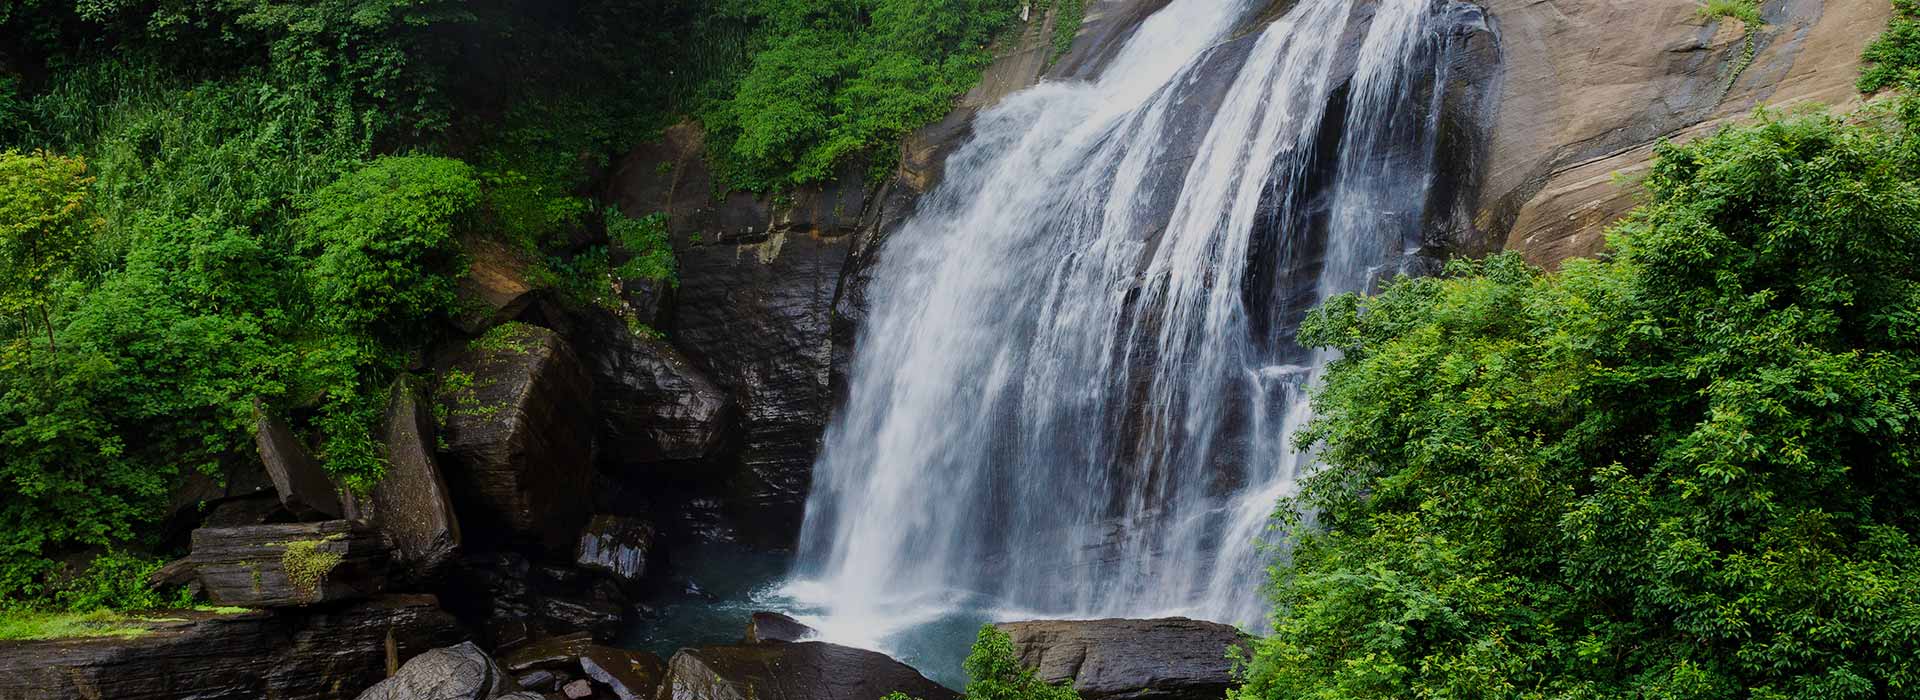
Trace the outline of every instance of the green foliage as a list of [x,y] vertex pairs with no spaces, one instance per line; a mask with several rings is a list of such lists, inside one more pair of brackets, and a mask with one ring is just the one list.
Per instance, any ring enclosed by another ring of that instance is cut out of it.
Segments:
[[1886,31],[1864,50],[1863,59],[1868,65],[1858,80],[1857,88],[1864,93],[1872,93],[1891,88],[1898,88],[1910,91],[1920,87],[1920,0],[1893,0],[1894,15]]
[[1342,352],[1313,399],[1318,416],[1301,442],[1320,445],[1325,468],[1307,480],[1288,523],[1295,536],[1290,562],[1272,570],[1275,633],[1257,645],[1235,699],[1440,697],[1845,698],[1912,697],[1920,685],[1920,384],[1920,152],[1910,128],[1893,120],[1771,116],[1686,145],[1661,144],[1646,186],[1650,201],[1616,228],[1607,258],[1569,261],[1558,274],[1542,274],[1512,255],[1450,266],[1446,278],[1398,280],[1373,297],[1338,296],[1309,317],[1302,338]]
[[1056,60],[1065,55],[1070,51],[1084,21],[1086,0],[1054,0],[1058,6],[1058,15],[1055,20],[1052,60]]
[[983,626],[970,653],[962,666],[970,678],[964,693],[969,700],[1075,700],[1078,696],[1070,686],[1049,684],[1037,678],[1033,670],[1021,666],[1009,635],[990,624]]
[[311,598],[317,595],[327,575],[344,560],[344,555],[338,552],[321,549],[327,542],[320,540],[305,540],[286,543],[281,562],[283,570],[290,583],[301,595]]
[[[969,677],[964,696],[968,700],[1076,700],[1079,696],[1070,686],[1050,684],[1038,679],[1034,671],[1021,665],[1009,635],[989,624],[983,626],[963,666]],[[913,700],[910,696],[898,691],[886,695],[882,700]]]
[[645,280],[677,286],[677,265],[665,214],[658,213],[637,219],[628,218],[614,208],[608,208],[604,215],[608,238],[615,250],[627,259],[613,271],[619,278],[629,280]]
[[1707,19],[1730,19],[1738,21],[1750,31],[1763,25],[1758,0],[1705,0],[1698,11],[1701,17]]
[[340,330],[397,333],[423,320],[448,311],[453,303],[454,282],[460,270],[460,250],[455,236],[472,217],[481,197],[470,167],[456,160],[428,157],[383,157],[317,192],[295,223],[301,252],[318,256],[307,274],[321,322]]
[[753,54],[751,66],[728,97],[712,105],[703,115],[712,146],[733,186],[762,192],[836,177],[839,167],[861,158],[887,162],[892,146],[912,130],[941,118],[952,106],[953,100],[975,84],[991,57],[987,44],[1017,15],[1019,0],[821,0],[814,2],[781,2],[774,0],[734,0],[740,18],[756,27],[762,48]]
[[96,610],[85,613],[8,610],[0,612],[0,641],[14,641],[103,637],[131,638],[147,634],[151,629],[140,620],[108,610]]
[[71,265],[91,238],[98,222],[88,208],[88,188],[92,183],[83,160],[39,152],[27,156],[15,151],[0,152],[0,315],[18,318],[33,313],[45,332],[50,352],[56,351],[52,318],[52,289],[58,277]]

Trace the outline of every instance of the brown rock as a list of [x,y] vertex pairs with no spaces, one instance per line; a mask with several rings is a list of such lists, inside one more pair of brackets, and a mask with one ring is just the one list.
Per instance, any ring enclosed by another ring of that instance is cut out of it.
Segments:
[[1070,682],[1082,699],[1114,698],[1166,700],[1219,700],[1235,682],[1227,650],[1250,641],[1248,637],[1231,626],[1182,618],[1149,620],[1034,621],[996,624],[1011,637],[1021,664],[1036,671],[1037,677],[1050,683]]
[[453,491],[462,527],[566,551],[586,514],[590,498],[592,384],[567,343],[551,330],[512,322],[493,329],[459,353],[442,373],[440,402],[445,409],[446,480]]
[[336,488],[318,463],[311,458],[300,440],[283,419],[268,411],[258,399],[254,402],[255,440],[259,455],[284,505],[295,517],[303,519],[329,519],[342,517],[343,512]]
[[93,638],[0,643],[0,700],[175,700],[188,697],[197,700],[341,700],[382,680],[389,646],[401,660],[462,639],[455,619],[439,609],[433,596],[386,596],[340,608],[217,615],[189,611],[169,612],[162,621],[148,622],[146,634],[128,638]]
[[377,533],[354,527],[350,521],[337,520],[312,523],[279,524],[224,528],[202,528],[193,532],[191,562],[211,600],[219,604],[247,607],[285,607],[363,598],[378,593],[386,583],[389,551]]
[[455,314],[454,325],[469,333],[476,333],[517,318],[537,296],[537,289],[529,280],[527,274],[529,263],[522,255],[506,244],[485,236],[468,236],[460,242],[469,262],[467,274],[461,277],[456,290],[459,312]]
[[1863,47],[1886,26],[1891,4],[1882,1],[1836,2],[1789,0],[1762,4],[1766,26],[1755,35],[1753,59],[1742,68],[1748,46],[1736,21],[1702,21],[1695,4],[1653,0],[1576,1],[1492,0],[1484,4],[1500,28],[1498,60],[1503,72],[1477,223],[1489,236],[1476,247],[1518,250],[1535,263],[1552,266],[1569,257],[1590,255],[1602,248],[1604,228],[1638,203],[1638,189],[1613,177],[1614,172],[1631,177],[1645,169],[1657,139],[1689,140],[1745,117],[1756,106],[1816,102],[1843,105],[1859,101],[1853,87]]
[[912,668],[880,653],[819,642],[717,646],[681,650],[671,660],[665,685],[659,690],[658,700],[754,700],[764,698],[782,698],[786,700],[876,700],[898,690],[920,700],[958,700],[959,694],[927,679]]

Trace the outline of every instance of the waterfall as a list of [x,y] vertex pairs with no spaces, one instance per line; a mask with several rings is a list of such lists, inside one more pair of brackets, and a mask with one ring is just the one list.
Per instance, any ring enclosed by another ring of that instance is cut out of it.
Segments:
[[977,116],[972,137],[949,159],[944,180],[881,246],[866,321],[858,334],[847,401],[828,430],[808,505],[793,593],[822,607],[824,632],[869,642],[940,611],[970,606],[1024,616],[1193,616],[1260,628],[1266,550],[1258,545],[1274,508],[1313,461],[1292,443],[1308,413],[1304,393],[1329,357],[1297,347],[1292,336],[1303,312],[1328,294],[1361,289],[1415,261],[1431,183],[1452,13],[1445,0],[1304,0],[1256,35],[1232,36],[1254,10],[1252,0],[1174,0],[1141,25],[1097,80],[1042,83]]

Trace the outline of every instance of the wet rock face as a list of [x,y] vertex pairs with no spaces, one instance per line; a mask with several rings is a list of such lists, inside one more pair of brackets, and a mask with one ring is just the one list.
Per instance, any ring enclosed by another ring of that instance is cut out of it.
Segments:
[[363,598],[376,594],[386,586],[390,552],[379,535],[344,520],[311,523],[277,524],[224,528],[203,528],[193,532],[191,563],[210,599],[217,604],[246,607],[289,607]]
[[624,465],[642,462],[688,462],[712,457],[721,446],[732,418],[730,397],[669,343],[657,337],[633,332],[622,319],[598,311],[583,327],[582,355],[594,377],[596,406],[604,461]]
[[299,519],[325,519],[342,517],[343,509],[335,487],[318,462],[312,459],[302,442],[283,419],[269,411],[256,401],[254,407],[256,447],[267,472],[286,509]]
[[703,647],[681,651],[670,661],[666,680],[657,697],[661,700],[753,700],[761,698],[783,698],[787,700],[877,700],[896,690],[921,700],[958,700],[959,694],[923,677],[919,672],[883,654],[820,642]]
[[1033,621],[996,624],[1012,638],[1021,665],[1034,669],[1040,678],[1051,683],[1069,682],[1084,699],[1115,698],[1169,700],[1216,700],[1223,697],[1234,684],[1228,648],[1249,643],[1250,639],[1231,626],[1182,618],[1150,620]]
[[575,563],[583,569],[602,571],[625,583],[637,583],[646,576],[649,555],[654,545],[655,531],[652,525],[637,519],[615,516],[600,515],[593,518],[581,533],[575,552]]
[[411,580],[430,580],[457,556],[462,537],[450,493],[435,456],[433,423],[428,401],[419,385],[404,376],[392,386],[383,429],[384,447],[389,466],[383,479],[374,486],[368,499],[367,513],[360,514],[394,544],[396,563]]
[[156,623],[150,633],[137,637],[37,641],[0,643],[0,700],[176,700],[183,697],[201,700],[341,700],[383,679],[390,642],[398,659],[406,660],[430,649],[460,642],[464,636],[453,619],[439,609],[433,596],[387,596],[343,607],[224,616],[184,613],[170,615],[185,621]]
[[493,660],[469,641],[455,646],[430,650],[406,662],[393,677],[380,682],[359,695],[357,700],[495,700],[512,689],[506,674]]
[[525,324],[508,324],[489,331],[452,359],[441,374],[440,402],[445,411],[445,477],[454,495],[464,528],[518,543],[541,545],[565,552],[589,508],[592,452],[592,383],[570,346],[553,331]]

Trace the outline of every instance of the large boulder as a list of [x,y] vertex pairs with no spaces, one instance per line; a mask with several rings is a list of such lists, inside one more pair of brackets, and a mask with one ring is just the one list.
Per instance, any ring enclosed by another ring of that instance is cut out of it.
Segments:
[[384,534],[393,546],[395,563],[411,580],[430,580],[457,556],[462,537],[450,492],[436,459],[432,416],[425,396],[411,377],[402,377],[391,386],[382,433],[384,451],[390,466],[366,498],[349,498],[352,519],[365,521]]
[[1229,625],[1181,618],[1145,620],[1029,621],[996,624],[1011,638],[1021,664],[1036,671],[1038,677],[1050,683],[1069,683],[1084,699],[1169,700],[1219,700],[1235,683],[1228,649],[1247,644],[1250,638]]
[[144,625],[144,633],[133,636],[0,643],[0,700],[176,700],[183,697],[198,700],[339,700],[349,698],[385,677],[388,657],[405,660],[433,648],[458,643],[464,637],[456,622],[438,607],[433,596],[386,596],[341,607],[225,615],[188,611],[172,612]]
[[928,679],[910,667],[880,653],[821,642],[800,642],[785,644],[755,644],[706,647],[680,650],[668,665],[667,678],[657,697],[661,700],[753,700],[779,697],[788,700],[877,700],[897,690],[920,700],[958,700],[959,694]]
[[718,453],[732,419],[730,398],[667,341],[612,314],[596,311],[583,326],[582,355],[595,379],[595,405],[606,456],[622,464],[701,461]]
[[255,439],[258,454],[282,502],[288,511],[299,519],[332,519],[341,517],[344,512],[335,486],[319,463],[308,454],[304,444],[286,422],[256,399],[254,403]]
[[430,650],[415,657],[399,668],[396,674],[369,688],[358,696],[358,700],[493,700],[514,689],[507,675],[491,658],[469,641],[455,646]]
[[224,605],[260,608],[302,606],[368,597],[381,591],[386,583],[389,564],[389,549],[379,534],[356,526],[350,521],[338,520],[312,523],[273,524],[224,528],[202,528],[193,532],[190,561],[211,601]]
[[446,479],[454,495],[462,527],[470,532],[484,532],[513,542],[544,545],[559,552],[567,550],[590,505],[592,449],[592,383],[569,345],[551,329],[511,322],[488,331],[450,359],[441,373],[440,402],[446,415],[444,426]]

